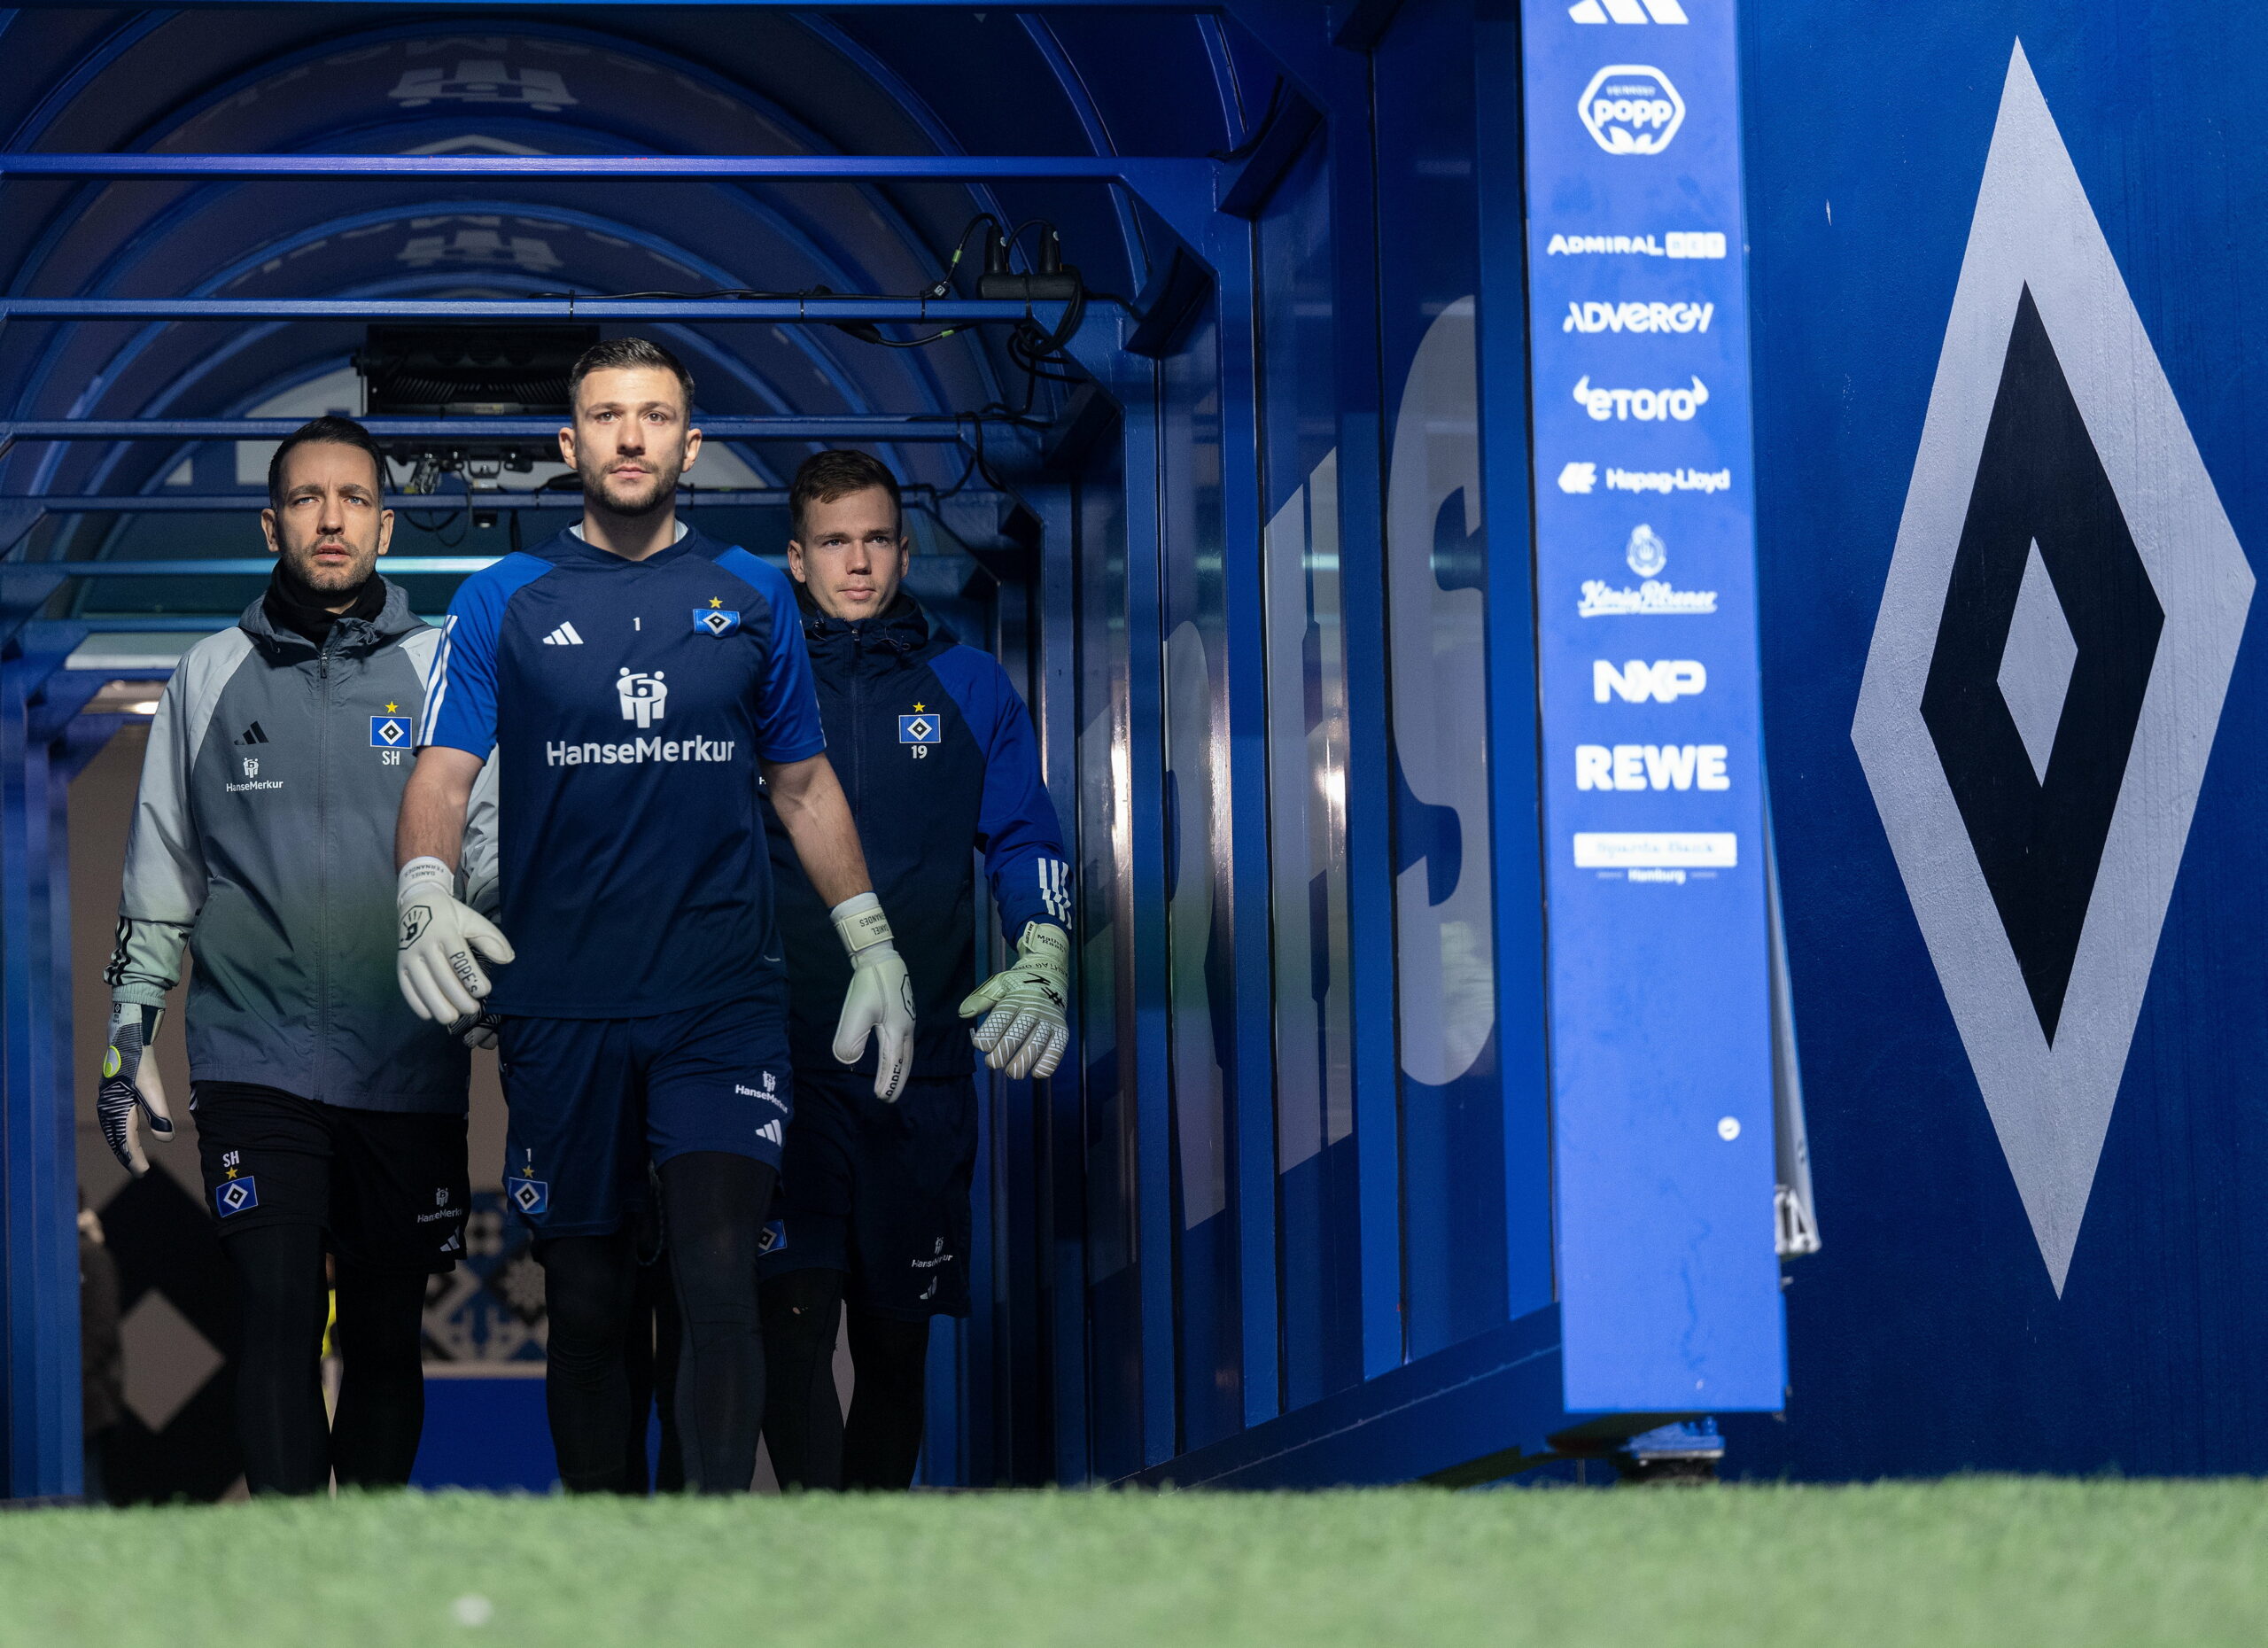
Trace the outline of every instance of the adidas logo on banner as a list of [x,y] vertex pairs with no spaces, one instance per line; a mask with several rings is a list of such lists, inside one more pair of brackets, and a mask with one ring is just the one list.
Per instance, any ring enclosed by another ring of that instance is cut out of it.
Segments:
[[584,644],[583,639],[569,621],[561,625],[544,637],[544,644],[567,646]]
[[756,1136],[776,1146],[784,1146],[784,1131],[780,1121],[775,1117],[756,1130]]
[[271,742],[258,722],[254,720],[236,742],[246,746],[268,743]]
[[1643,0],[1643,11],[1640,0],[1581,0],[1569,8],[1569,15],[1577,24],[1644,24],[1650,20],[1656,24],[1682,25],[1689,21],[1679,0]]

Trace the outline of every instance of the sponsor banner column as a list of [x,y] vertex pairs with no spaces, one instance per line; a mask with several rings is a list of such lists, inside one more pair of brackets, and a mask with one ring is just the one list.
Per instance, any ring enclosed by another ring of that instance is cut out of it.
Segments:
[[1777,1407],[1783,1381],[1772,1224],[1772,1128],[1751,440],[1734,2],[1724,0],[1524,0],[1537,590],[1551,975],[1555,1158],[1568,1407],[1710,1411]]

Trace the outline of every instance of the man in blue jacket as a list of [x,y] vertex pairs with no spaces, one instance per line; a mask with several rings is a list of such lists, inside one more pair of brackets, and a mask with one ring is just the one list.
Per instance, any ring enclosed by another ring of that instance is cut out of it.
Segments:
[[[1071,884],[1058,821],[1045,789],[1028,711],[997,661],[941,632],[901,587],[911,552],[896,479],[882,463],[858,451],[826,451],[805,461],[791,483],[789,563],[827,740],[860,832],[874,889],[890,912],[914,994],[915,1049],[909,1077],[895,1106],[874,1099],[871,1077],[838,1066],[830,1051],[848,968],[827,911],[778,831],[770,832],[778,913],[791,981],[790,1042],[798,1095],[768,1248],[758,1263],[767,1360],[765,1436],[783,1486],[905,1489],[920,1455],[929,1318],[967,1313],[971,1179],[977,1147],[977,1110],[970,1041],[1013,1080],[1051,1076],[1066,1047]],[[1004,933],[1017,944],[1017,961],[975,989],[973,849],[982,852]],[[838,1319],[846,1301],[857,1389],[846,1427],[831,1378]]]

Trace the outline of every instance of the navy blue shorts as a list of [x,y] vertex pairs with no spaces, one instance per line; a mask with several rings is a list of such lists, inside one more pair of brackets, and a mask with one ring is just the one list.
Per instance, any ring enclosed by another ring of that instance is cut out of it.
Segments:
[[778,1167],[795,1107],[787,1040],[787,997],[783,988],[775,994],[633,1019],[559,1019],[505,1016],[499,1028],[500,1075],[509,1112],[504,1183],[508,1199],[540,1237],[609,1233],[620,1228],[646,1204],[649,1167],[695,1151],[740,1154]]
[[802,1073],[799,1113],[788,1142],[765,1248],[757,1264],[760,1280],[812,1267],[846,1271],[845,1298],[853,1307],[883,1317],[909,1319],[968,1315],[972,1177],[977,1148],[978,1105],[971,1077],[909,1080],[894,1106],[874,1098],[871,1074],[805,1068]]

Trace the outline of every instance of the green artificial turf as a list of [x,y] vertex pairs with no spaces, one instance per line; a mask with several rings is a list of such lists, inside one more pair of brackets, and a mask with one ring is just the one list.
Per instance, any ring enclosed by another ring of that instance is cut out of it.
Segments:
[[1274,1643],[1852,1648],[2249,1643],[2268,1636],[2268,1484],[1976,1478],[1868,1487],[1345,1492],[1307,1496],[1064,1493],[648,1502],[405,1496],[126,1512],[46,1511],[0,1515],[0,1644],[325,1648],[336,1644],[878,1644],[878,1648],[1151,1644],[1192,1648]]

